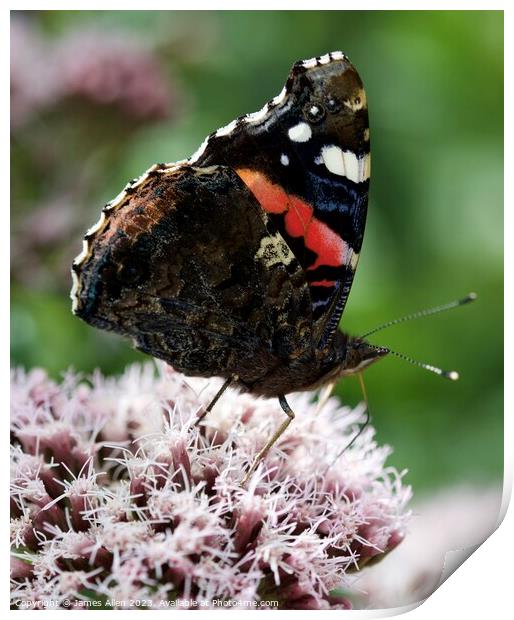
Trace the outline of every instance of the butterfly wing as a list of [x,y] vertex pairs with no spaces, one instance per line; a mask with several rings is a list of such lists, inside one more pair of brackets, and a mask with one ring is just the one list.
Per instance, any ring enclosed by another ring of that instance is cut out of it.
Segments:
[[156,166],[145,177],[126,189],[125,194],[107,207],[99,223],[87,234],[83,254],[75,262],[74,312],[92,325],[131,337],[139,349],[165,361],[187,374],[207,376],[228,376],[238,374],[250,382],[267,373],[280,358],[296,357],[309,346],[312,324],[310,296],[303,269],[253,195],[237,174],[229,168],[216,166],[201,169],[183,165],[177,167]]
[[259,378],[275,376],[276,393],[306,388],[329,372],[331,345],[352,284],[364,233],[369,183],[369,134],[365,92],[357,72],[340,51],[294,65],[282,93],[258,112],[240,118],[210,135],[191,159],[177,164],[156,165],[130,184],[105,209],[99,222],[86,234],[83,251],[74,262],[72,295],[74,312],[93,325],[132,337],[137,347],[170,363],[187,374],[228,376],[242,373]]
[[365,92],[359,75],[342,53],[336,52],[318,58],[297,63],[293,66],[283,92],[260,111],[240,118],[210,135],[190,161],[196,166],[225,165],[235,169],[287,243],[303,268],[309,286],[316,346],[323,347],[332,339],[345,306],[353,280],[363,239],[367,209],[370,169],[369,127]]

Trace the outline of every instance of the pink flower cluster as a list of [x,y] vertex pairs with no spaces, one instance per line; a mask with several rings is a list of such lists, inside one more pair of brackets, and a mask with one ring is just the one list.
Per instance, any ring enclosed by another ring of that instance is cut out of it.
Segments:
[[11,26],[11,122],[14,129],[25,125],[36,114],[64,100],[82,101],[101,106],[112,106],[133,121],[159,120],[168,116],[173,106],[172,87],[152,50],[135,40],[133,34],[114,33],[105,31],[77,30],[56,41],[45,40],[29,21],[14,17]]
[[410,492],[395,469],[385,465],[390,448],[377,446],[369,426],[348,451],[335,460],[363,417],[362,409],[349,410],[331,398],[320,410],[309,394],[291,395],[289,401],[298,416],[243,489],[240,482],[252,459],[284,417],[277,402],[227,391],[198,428],[193,422],[219,387],[219,380],[188,379],[163,365],[131,366],[120,378],[105,378],[97,373],[87,381],[69,372],[60,385],[51,381],[42,370],[13,372],[12,384],[12,602],[14,607],[79,607],[92,599],[105,607],[139,605],[154,609],[168,608],[170,604],[214,608],[222,602],[238,606],[266,602],[287,609],[349,608],[352,602],[336,590],[351,587],[352,573],[387,553],[402,540]]

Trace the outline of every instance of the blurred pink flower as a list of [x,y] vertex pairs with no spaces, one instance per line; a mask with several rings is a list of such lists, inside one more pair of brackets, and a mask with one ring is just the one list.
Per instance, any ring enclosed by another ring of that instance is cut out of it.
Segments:
[[113,32],[98,30],[74,30],[60,39],[46,40],[29,19],[13,16],[11,23],[11,124],[14,129],[22,127],[37,114],[68,99],[78,99],[94,105],[115,107],[131,121],[151,121],[166,118],[174,111],[176,100],[176,90],[169,75],[165,74],[154,51],[135,39],[133,33]]
[[40,109],[56,101],[57,95],[55,88],[55,69],[50,59],[50,46],[31,25],[29,21],[21,18],[14,17],[11,21],[10,42],[10,58],[11,124],[13,128],[21,127]]
[[134,135],[146,126],[175,118],[182,100],[182,91],[173,77],[172,55],[161,47],[156,36],[148,44],[142,41],[143,33],[119,28],[110,31],[87,19],[88,30],[68,24],[61,35],[48,36],[41,25],[46,22],[41,13],[25,11],[11,14],[11,33],[12,223],[12,243],[11,266],[13,281],[28,289],[50,292],[69,288],[69,264],[76,252],[75,245],[92,217],[91,210],[100,198],[99,192],[112,170],[121,168]]
[[12,509],[11,536],[13,548],[12,601],[17,608],[31,601],[42,607],[50,600],[59,606],[67,598],[75,608],[85,599],[128,601],[138,599],[155,609],[168,608],[169,604],[213,608],[222,601],[237,605],[276,600],[281,608],[322,609],[351,607],[350,601],[334,589],[351,586],[353,572],[390,551],[402,540],[410,492],[395,469],[384,465],[391,449],[377,446],[369,426],[334,465],[337,454],[353,435],[364,412],[341,407],[337,399],[330,399],[319,413],[309,394],[292,395],[289,400],[298,417],[243,489],[239,483],[254,456],[284,416],[276,402],[227,391],[200,427],[192,425],[198,414],[220,386],[219,380],[189,379],[160,364],[158,374],[152,364],[132,366],[118,379],[106,379],[97,372],[88,382],[70,373],[59,386],[49,380],[43,371],[14,371],[12,383]]
[[91,30],[74,32],[56,44],[54,62],[59,68],[59,73],[63,95],[70,97],[81,97],[99,105],[115,105],[128,116],[138,120],[159,119],[167,117],[172,108],[172,90],[153,52],[136,41],[130,33],[111,33]]

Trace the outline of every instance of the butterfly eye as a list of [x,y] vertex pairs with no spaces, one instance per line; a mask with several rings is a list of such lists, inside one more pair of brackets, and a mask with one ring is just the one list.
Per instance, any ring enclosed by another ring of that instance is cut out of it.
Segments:
[[340,110],[342,105],[340,101],[335,97],[331,95],[328,95],[326,99],[325,105],[329,112],[334,113]]
[[310,122],[318,122],[322,120],[325,115],[325,110],[321,104],[315,103],[311,103],[304,107],[304,115],[306,119]]

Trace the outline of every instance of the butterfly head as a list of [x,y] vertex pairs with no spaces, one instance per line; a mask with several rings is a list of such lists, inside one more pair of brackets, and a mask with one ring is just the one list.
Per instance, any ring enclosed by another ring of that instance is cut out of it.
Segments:
[[391,351],[387,348],[373,345],[360,338],[353,338],[349,337],[345,344],[345,352],[340,369],[340,376],[355,374],[365,369],[375,362],[387,355]]

